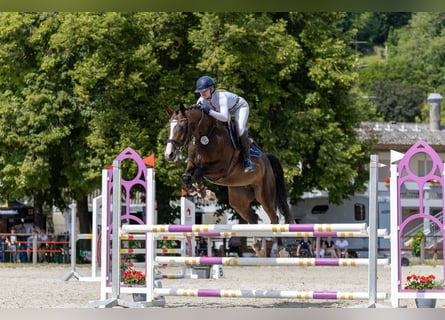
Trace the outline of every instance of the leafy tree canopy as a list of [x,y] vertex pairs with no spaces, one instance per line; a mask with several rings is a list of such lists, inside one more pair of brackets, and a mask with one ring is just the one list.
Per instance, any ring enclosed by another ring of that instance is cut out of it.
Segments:
[[204,73],[216,78],[218,86],[238,93],[248,100],[251,110],[248,126],[251,134],[264,151],[274,153],[283,163],[292,201],[297,201],[303,193],[314,188],[330,190],[331,200],[338,201],[362,188],[367,176],[363,166],[368,162],[369,144],[359,140],[354,130],[365,114],[355,105],[356,97],[350,92],[357,80],[353,50],[350,45],[354,32],[344,30],[343,25],[346,15],[342,13],[167,13],[157,12],[135,13],[6,13],[0,13],[0,83],[2,87],[0,113],[0,178],[2,182],[0,196],[4,198],[30,196],[40,204],[65,206],[70,199],[80,200],[99,187],[101,171],[127,146],[144,156],[154,153],[157,161],[157,198],[160,221],[172,220],[175,213],[168,209],[170,197],[179,197],[182,185],[180,179],[185,164],[167,164],[163,159],[163,149],[165,145],[167,116],[163,107],[177,107],[179,103],[192,104],[198,98],[193,92],[196,79]]

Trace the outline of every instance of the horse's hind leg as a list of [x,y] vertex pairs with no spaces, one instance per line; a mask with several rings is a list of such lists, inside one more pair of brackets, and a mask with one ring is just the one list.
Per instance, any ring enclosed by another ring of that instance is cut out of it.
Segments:
[[255,212],[251,207],[251,203],[255,198],[255,194],[253,188],[250,186],[245,186],[241,187],[228,187],[229,204],[247,223],[252,224],[258,224],[258,216]]

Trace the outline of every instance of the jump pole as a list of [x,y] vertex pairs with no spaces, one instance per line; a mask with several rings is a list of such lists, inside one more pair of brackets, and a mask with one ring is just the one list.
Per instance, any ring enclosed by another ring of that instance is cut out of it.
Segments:
[[283,232],[316,232],[355,231],[366,231],[367,226],[366,223],[361,223],[357,224],[270,224],[244,224],[232,225],[228,224],[188,225],[126,225],[122,226],[122,233],[151,233],[168,234],[171,232],[232,232],[254,232],[260,235],[263,233],[274,233],[279,234]]
[[[360,258],[271,258],[249,257],[244,258],[234,257],[190,257],[168,256],[157,256],[154,261],[159,264],[172,266],[179,265],[214,265],[237,266],[274,266],[278,265],[297,266],[336,266],[340,267],[363,266],[372,265],[370,259]],[[389,259],[378,259],[377,262],[380,265],[389,265]]]

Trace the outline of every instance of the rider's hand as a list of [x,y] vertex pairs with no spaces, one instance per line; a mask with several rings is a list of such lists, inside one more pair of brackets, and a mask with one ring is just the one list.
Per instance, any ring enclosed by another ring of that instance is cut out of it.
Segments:
[[207,114],[209,114],[209,113],[211,109],[209,105],[204,105],[200,107],[202,108],[201,109]]

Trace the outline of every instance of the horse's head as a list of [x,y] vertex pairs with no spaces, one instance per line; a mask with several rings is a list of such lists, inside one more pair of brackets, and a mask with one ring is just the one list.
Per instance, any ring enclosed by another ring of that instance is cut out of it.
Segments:
[[189,139],[189,135],[190,133],[188,119],[186,113],[185,107],[181,104],[179,108],[174,111],[167,109],[167,111],[170,115],[170,119],[167,126],[168,136],[167,143],[164,154],[165,158],[168,162],[172,162],[176,161],[179,155],[183,150],[187,143]]
[[187,108],[186,108],[181,104],[179,108],[175,111],[167,110],[170,116],[170,119],[167,127],[168,133],[168,139],[164,155],[166,160],[170,162],[176,161],[179,155],[188,144],[193,136],[199,140],[202,135],[208,134],[215,125],[215,119],[204,112],[199,105],[193,105]]

